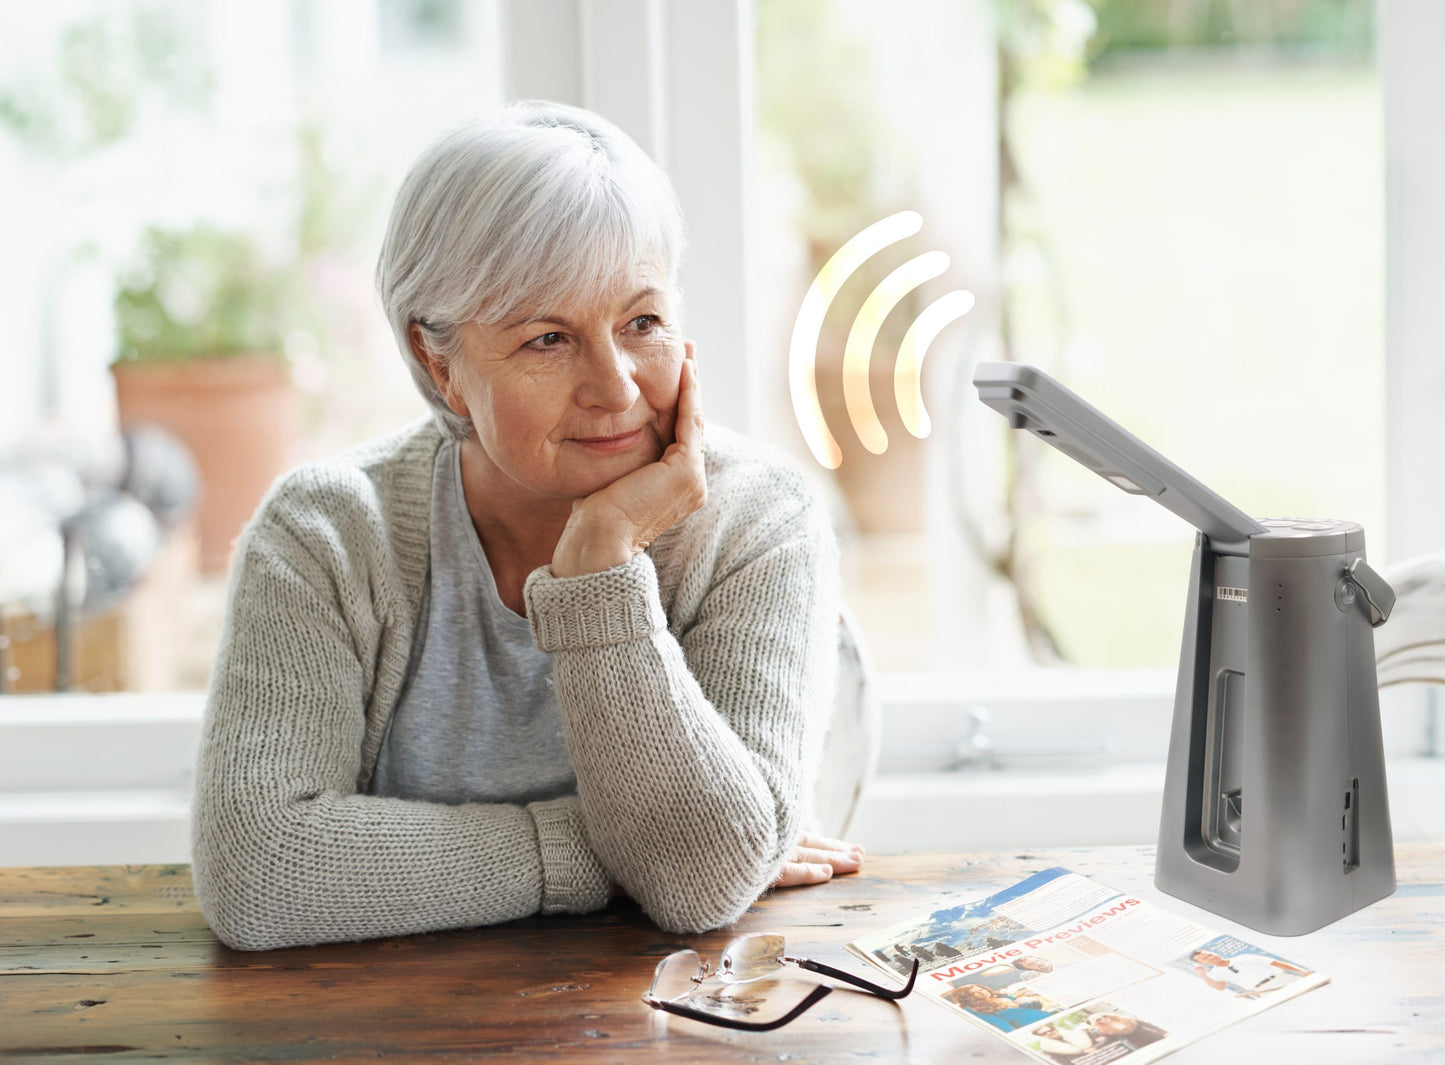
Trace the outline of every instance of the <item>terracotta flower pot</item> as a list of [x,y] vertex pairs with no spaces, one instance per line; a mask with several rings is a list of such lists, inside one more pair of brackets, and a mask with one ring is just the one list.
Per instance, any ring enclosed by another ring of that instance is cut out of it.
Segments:
[[287,366],[281,359],[264,355],[242,355],[163,362],[125,362],[112,365],[121,428],[125,430],[148,421],[169,430],[192,451],[202,482],[198,513],[201,571],[210,575],[225,571],[234,542],[273,480],[293,462],[298,432],[298,404]]

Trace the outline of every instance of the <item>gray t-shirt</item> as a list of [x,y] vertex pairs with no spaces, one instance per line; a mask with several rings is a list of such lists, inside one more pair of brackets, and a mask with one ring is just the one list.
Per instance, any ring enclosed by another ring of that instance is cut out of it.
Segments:
[[433,470],[430,533],[430,569],[405,686],[380,752],[371,788],[373,794],[442,802],[530,803],[576,792],[576,780],[562,734],[562,722],[552,686],[552,658],[536,648],[527,619],[511,611],[499,598],[493,575],[467,509],[462,485],[459,446],[449,441],[439,449]]

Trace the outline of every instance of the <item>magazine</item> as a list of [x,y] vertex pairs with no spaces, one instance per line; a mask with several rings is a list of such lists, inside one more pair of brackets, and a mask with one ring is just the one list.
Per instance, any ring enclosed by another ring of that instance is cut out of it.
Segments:
[[1099,1065],[1128,1057],[1128,1065],[1154,1061],[1212,1032],[1328,982],[1327,977],[1232,936],[1217,932],[1063,868],[1048,868],[986,899],[954,906],[852,941],[847,948],[878,967],[905,977],[920,960],[916,991],[1009,1042],[1034,1059],[1056,1065]]

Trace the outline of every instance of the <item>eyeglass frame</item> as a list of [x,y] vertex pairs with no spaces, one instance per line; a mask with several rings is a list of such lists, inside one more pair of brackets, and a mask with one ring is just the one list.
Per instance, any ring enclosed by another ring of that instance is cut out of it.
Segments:
[[[723,951],[723,965],[715,973],[708,961],[691,948],[673,952],[659,961],[654,971],[653,985],[640,997],[652,1008],[700,1022],[737,1030],[762,1032],[774,1030],[790,1023],[836,989],[823,984],[815,985],[804,1000],[779,1018],[763,1022],[745,1021],[682,1005],[680,1001],[714,976],[723,986],[733,986],[767,978],[772,972],[750,977],[738,977],[730,972],[728,960],[734,947],[745,940],[771,933],[751,933],[735,938]],[[780,967],[791,965],[844,982],[884,1000],[896,1001],[912,993],[920,962],[916,957],[907,982],[902,989],[890,989],[823,963],[782,953],[776,959]],[[697,975],[689,978],[694,985],[693,989],[671,999],[663,999],[654,994],[657,978],[673,958],[690,953],[698,960]],[[784,938],[779,935],[780,949]]]

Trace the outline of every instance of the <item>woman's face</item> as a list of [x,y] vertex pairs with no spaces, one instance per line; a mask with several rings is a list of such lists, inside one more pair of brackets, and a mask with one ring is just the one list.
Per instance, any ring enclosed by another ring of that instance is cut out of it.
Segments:
[[1131,1033],[1138,1024],[1135,1020],[1115,1015],[1106,1015],[1096,1016],[1093,1027],[1101,1033],[1107,1035],[1125,1035]]
[[992,991],[979,985],[967,984],[956,989],[957,998],[967,1007],[977,1012],[994,1012],[1008,1005],[1006,1001],[996,999]]
[[476,435],[465,443],[495,499],[569,501],[581,498],[658,459],[673,439],[682,361],[693,346],[679,334],[675,322],[675,300],[660,272],[643,266],[614,286],[611,294],[535,308],[509,322],[463,325],[461,349],[439,383],[451,409],[471,419]]

